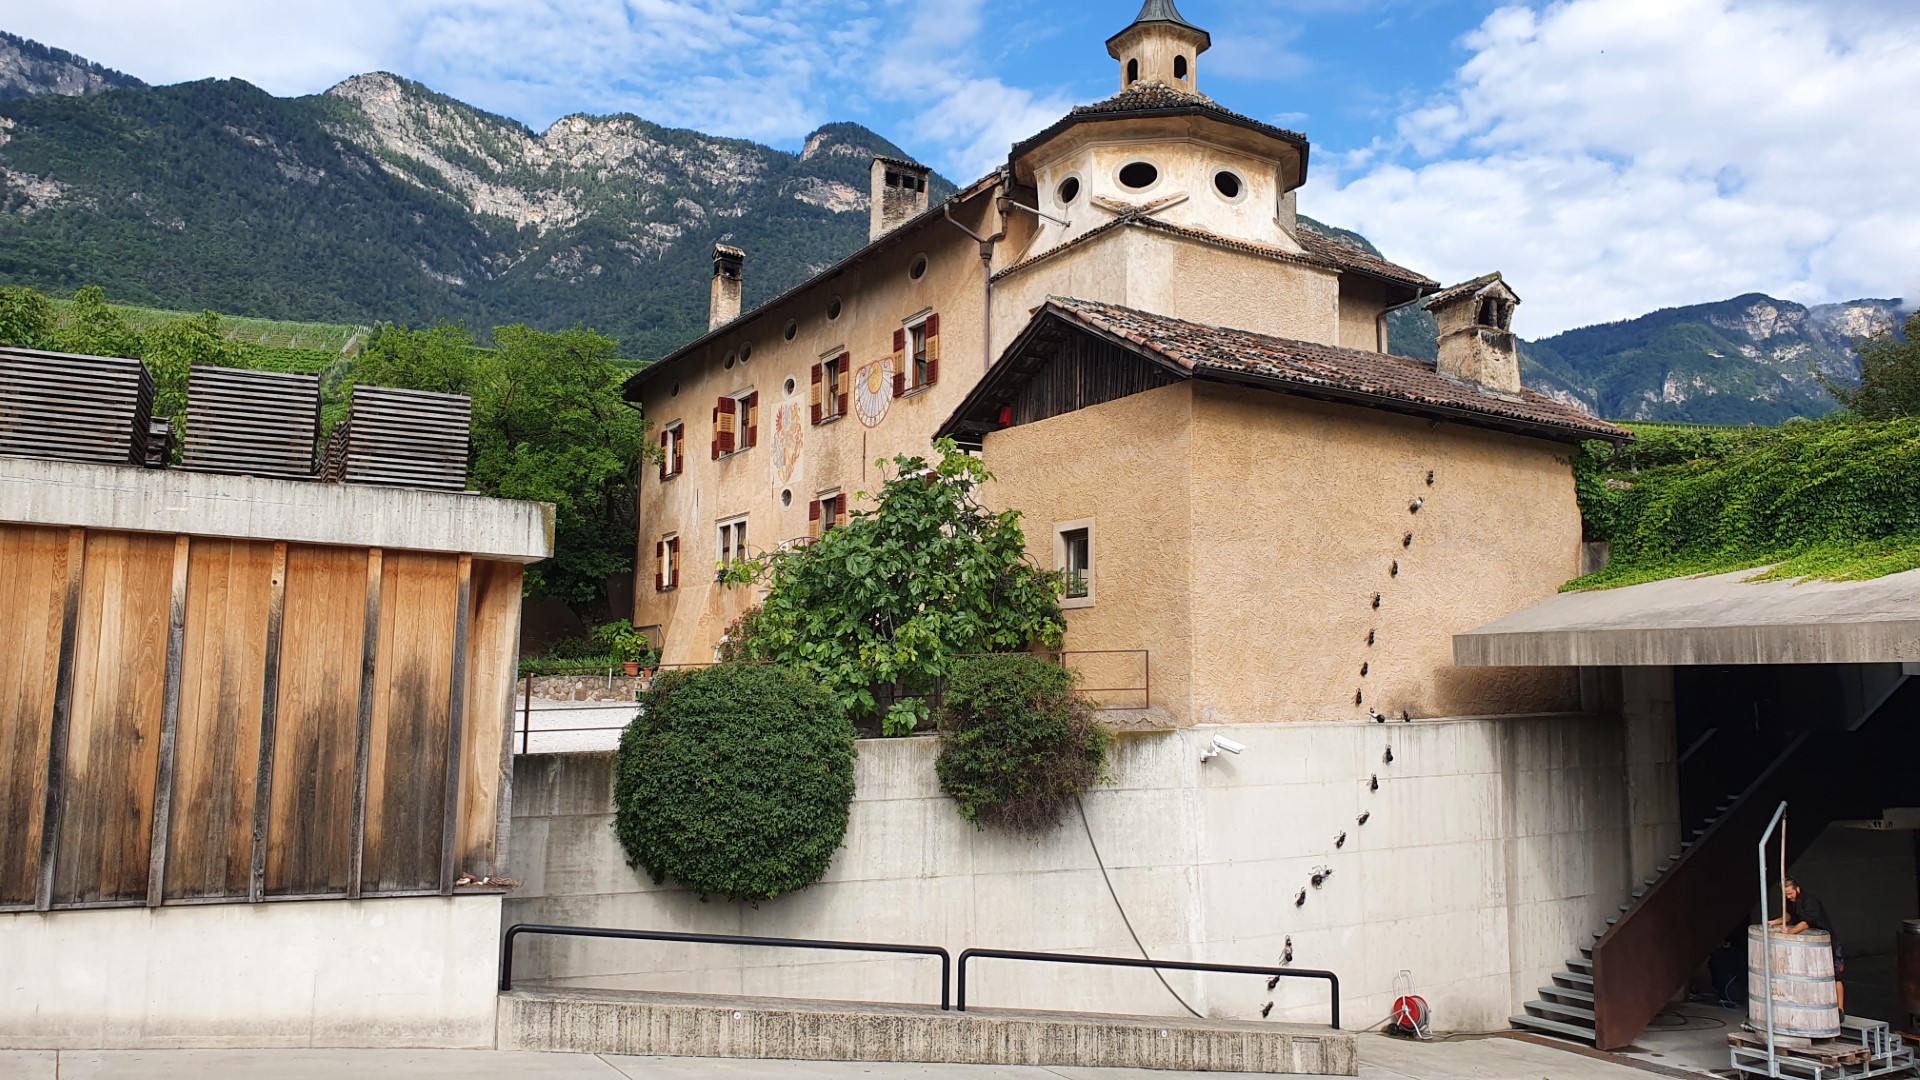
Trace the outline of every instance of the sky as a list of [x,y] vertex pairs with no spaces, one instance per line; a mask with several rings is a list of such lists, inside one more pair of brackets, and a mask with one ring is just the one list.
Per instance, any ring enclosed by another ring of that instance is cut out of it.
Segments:
[[[1448,283],[1499,268],[1523,299],[1515,328],[1528,337],[1754,291],[1805,303],[1920,294],[1920,0],[1178,0],[1184,17],[1211,32],[1215,46],[1196,63],[1200,89],[1228,108],[1305,133],[1313,140],[1312,172],[1298,202],[1303,213],[1363,233],[1394,259]],[[839,119],[863,123],[963,184],[1004,162],[1009,144],[1118,89],[1118,70],[1103,41],[1133,19],[1138,0],[504,0],[7,0],[0,27],[158,83],[235,76],[282,95],[316,93],[353,74],[386,69],[541,131],[565,114],[633,112],[656,122],[798,149],[814,128]]]

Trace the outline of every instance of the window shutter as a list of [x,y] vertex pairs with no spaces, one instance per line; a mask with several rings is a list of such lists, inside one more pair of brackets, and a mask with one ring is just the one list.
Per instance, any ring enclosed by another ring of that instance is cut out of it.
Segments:
[[676,428],[673,443],[673,472],[676,476],[684,471],[684,448],[685,440],[683,428]]
[[716,448],[719,455],[732,454],[736,448],[736,422],[739,402],[729,397],[721,397],[715,411]]
[[820,500],[816,499],[810,503],[809,514],[809,537],[817,539],[821,532],[821,523],[822,505]]
[[660,435],[660,445],[662,452],[662,457],[659,467],[659,479],[664,480],[671,476],[673,463],[672,459],[670,433],[663,429]]
[[851,374],[851,357],[849,353],[842,353],[840,359],[836,382],[836,404],[835,415],[845,415],[848,409]]
[[906,332],[904,328],[894,330],[893,343],[893,348],[896,355],[897,356],[905,352]]
[[744,419],[744,439],[741,448],[746,449],[757,446],[758,396],[755,392],[749,394],[744,400],[746,415]]
[[666,545],[664,540],[656,543],[656,570],[655,581],[656,591],[665,591],[665,574],[667,566]]
[[905,393],[909,385],[907,376],[909,360],[906,355],[906,346],[907,334],[905,328],[897,328],[893,335],[893,367],[894,371],[892,393],[896,399]]
[[927,364],[927,384],[932,385],[938,381],[939,361],[938,339],[939,331],[939,314],[935,313],[928,317],[925,324]]
[[818,425],[823,421],[823,370],[821,364],[816,363],[812,366],[811,377],[811,424]]
[[720,454],[719,443],[719,411],[717,407],[712,411],[712,426],[714,434],[710,442],[710,459],[716,460]]
[[669,566],[669,582],[676,587],[680,579],[679,557],[680,553],[680,539],[676,537],[668,542]]
[[848,510],[848,500],[846,495],[835,497],[834,504],[835,513],[833,524],[837,527],[846,526]]

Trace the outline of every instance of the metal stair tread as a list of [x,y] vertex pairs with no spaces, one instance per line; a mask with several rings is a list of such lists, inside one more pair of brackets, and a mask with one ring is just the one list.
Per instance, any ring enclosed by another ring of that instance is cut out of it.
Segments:
[[1547,998],[1566,999],[1571,1002],[1583,1004],[1590,1008],[1594,1000],[1594,996],[1591,991],[1565,986],[1547,986],[1537,988],[1537,992],[1543,995],[1543,1000]]
[[1557,981],[1565,981],[1574,988],[1591,988],[1593,982],[1592,975],[1588,972],[1570,970],[1553,973],[1552,978]]
[[1535,1011],[1546,1013],[1549,1017],[1567,1021],[1579,1021],[1591,1026],[1594,1019],[1594,1011],[1576,1006],[1542,1000],[1526,1002],[1524,1008],[1531,1013]]
[[1523,1015],[1509,1017],[1509,1021],[1515,1027],[1592,1044],[1595,1037],[1593,1030],[1540,1017]]
[[1568,960],[1568,972],[1581,972],[1591,979],[1592,961],[1589,956],[1582,956]]

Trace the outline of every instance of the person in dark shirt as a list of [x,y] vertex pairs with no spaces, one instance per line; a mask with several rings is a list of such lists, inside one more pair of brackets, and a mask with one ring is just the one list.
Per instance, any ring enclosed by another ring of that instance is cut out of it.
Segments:
[[1828,934],[1831,941],[1836,982],[1837,1003],[1841,1014],[1845,1016],[1844,967],[1844,956],[1830,917],[1823,904],[1790,877],[1782,882],[1787,905],[1783,916],[1772,920],[1769,925],[1780,927],[1785,935],[1797,935],[1812,930],[1822,931]]

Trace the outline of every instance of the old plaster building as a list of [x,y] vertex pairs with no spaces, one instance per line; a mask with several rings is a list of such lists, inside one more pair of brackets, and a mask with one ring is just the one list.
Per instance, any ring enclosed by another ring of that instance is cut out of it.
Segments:
[[[1134,686],[1177,723],[1366,718],[1369,708],[1421,717],[1569,708],[1572,684],[1562,677],[1453,670],[1449,636],[1543,598],[1579,571],[1579,522],[1566,460],[1571,442],[1622,433],[1521,387],[1509,321],[1518,298],[1495,274],[1439,293],[1437,282],[1300,225],[1295,210],[1311,157],[1307,138],[1228,111],[1197,91],[1198,63],[1211,38],[1157,0],[1106,45],[1119,66],[1120,91],[1014,146],[1004,167],[930,207],[924,167],[882,158],[872,164],[870,245],[746,315],[738,307],[752,253],[716,249],[710,332],[632,379],[627,390],[657,426],[666,461],[642,480],[637,625],[656,628],[670,663],[708,661],[727,624],[755,601],[752,589],[715,583],[716,564],[829,528],[881,480],[874,461],[925,450],[938,433],[980,450],[999,481],[989,497],[1022,510],[1037,562],[1077,573],[1068,605],[1070,651],[1137,650],[1137,659],[1109,661],[1097,681]],[[1444,327],[1439,367],[1387,354],[1386,313],[1424,298]],[[1244,646],[1257,640],[1272,659],[1248,679]]]

